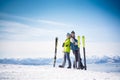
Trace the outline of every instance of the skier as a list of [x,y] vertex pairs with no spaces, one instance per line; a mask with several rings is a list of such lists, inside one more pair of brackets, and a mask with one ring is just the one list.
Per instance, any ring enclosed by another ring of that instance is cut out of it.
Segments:
[[73,53],[73,54],[75,57],[75,59],[73,63],[73,68],[82,69],[85,67],[83,66],[80,54],[80,50],[78,46],[78,41],[79,40],[75,39],[75,32],[73,30],[71,33],[71,40],[70,38],[71,42],[71,49]]
[[63,44],[63,46],[62,46],[64,49],[63,53],[64,51],[64,59],[62,65],[59,65],[59,67],[63,68],[64,67],[66,62],[66,57],[68,61],[68,68],[67,66],[68,69],[71,68],[71,64],[70,55],[70,37],[71,37],[70,33],[67,33],[66,37],[67,35],[67,38]]

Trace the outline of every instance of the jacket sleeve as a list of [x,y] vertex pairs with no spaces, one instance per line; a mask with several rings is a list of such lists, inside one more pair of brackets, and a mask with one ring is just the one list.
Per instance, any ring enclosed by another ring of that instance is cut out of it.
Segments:
[[69,39],[65,41],[64,46],[66,47],[70,46],[70,40]]
[[64,44],[63,42],[62,47],[64,47],[65,43]]

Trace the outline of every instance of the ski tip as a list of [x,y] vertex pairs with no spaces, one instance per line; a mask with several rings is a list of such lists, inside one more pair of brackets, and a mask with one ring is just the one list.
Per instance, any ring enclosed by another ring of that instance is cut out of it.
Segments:
[[58,37],[54,38],[57,40],[58,40]]
[[83,38],[85,38],[84,34],[82,37]]
[[80,38],[80,36],[76,36],[78,37],[79,40]]
[[85,36],[82,36],[82,42],[84,49],[85,47]]
[[78,37],[80,37],[79,35]]

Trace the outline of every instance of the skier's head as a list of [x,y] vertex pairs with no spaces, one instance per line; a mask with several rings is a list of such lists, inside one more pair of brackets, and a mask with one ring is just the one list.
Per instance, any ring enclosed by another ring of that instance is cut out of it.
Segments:
[[71,34],[69,33],[67,33],[66,37],[69,38],[71,37]]
[[71,33],[71,37],[75,37],[75,32],[73,30]]

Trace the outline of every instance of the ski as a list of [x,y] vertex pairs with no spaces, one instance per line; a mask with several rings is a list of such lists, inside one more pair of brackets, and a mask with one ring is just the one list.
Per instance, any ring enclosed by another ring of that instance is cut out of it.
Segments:
[[86,63],[86,59],[85,46],[85,36],[82,36],[82,41],[83,49],[84,61],[84,67],[86,71],[87,69]]
[[80,49],[80,36],[76,37],[78,38],[78,46]]
[[55,67],[56,61],[56,57],[57,59],[56,54],[57,56],[57,50],[58,38],[56,36],[55,41],[55,51],[54,60],[53,67]]

